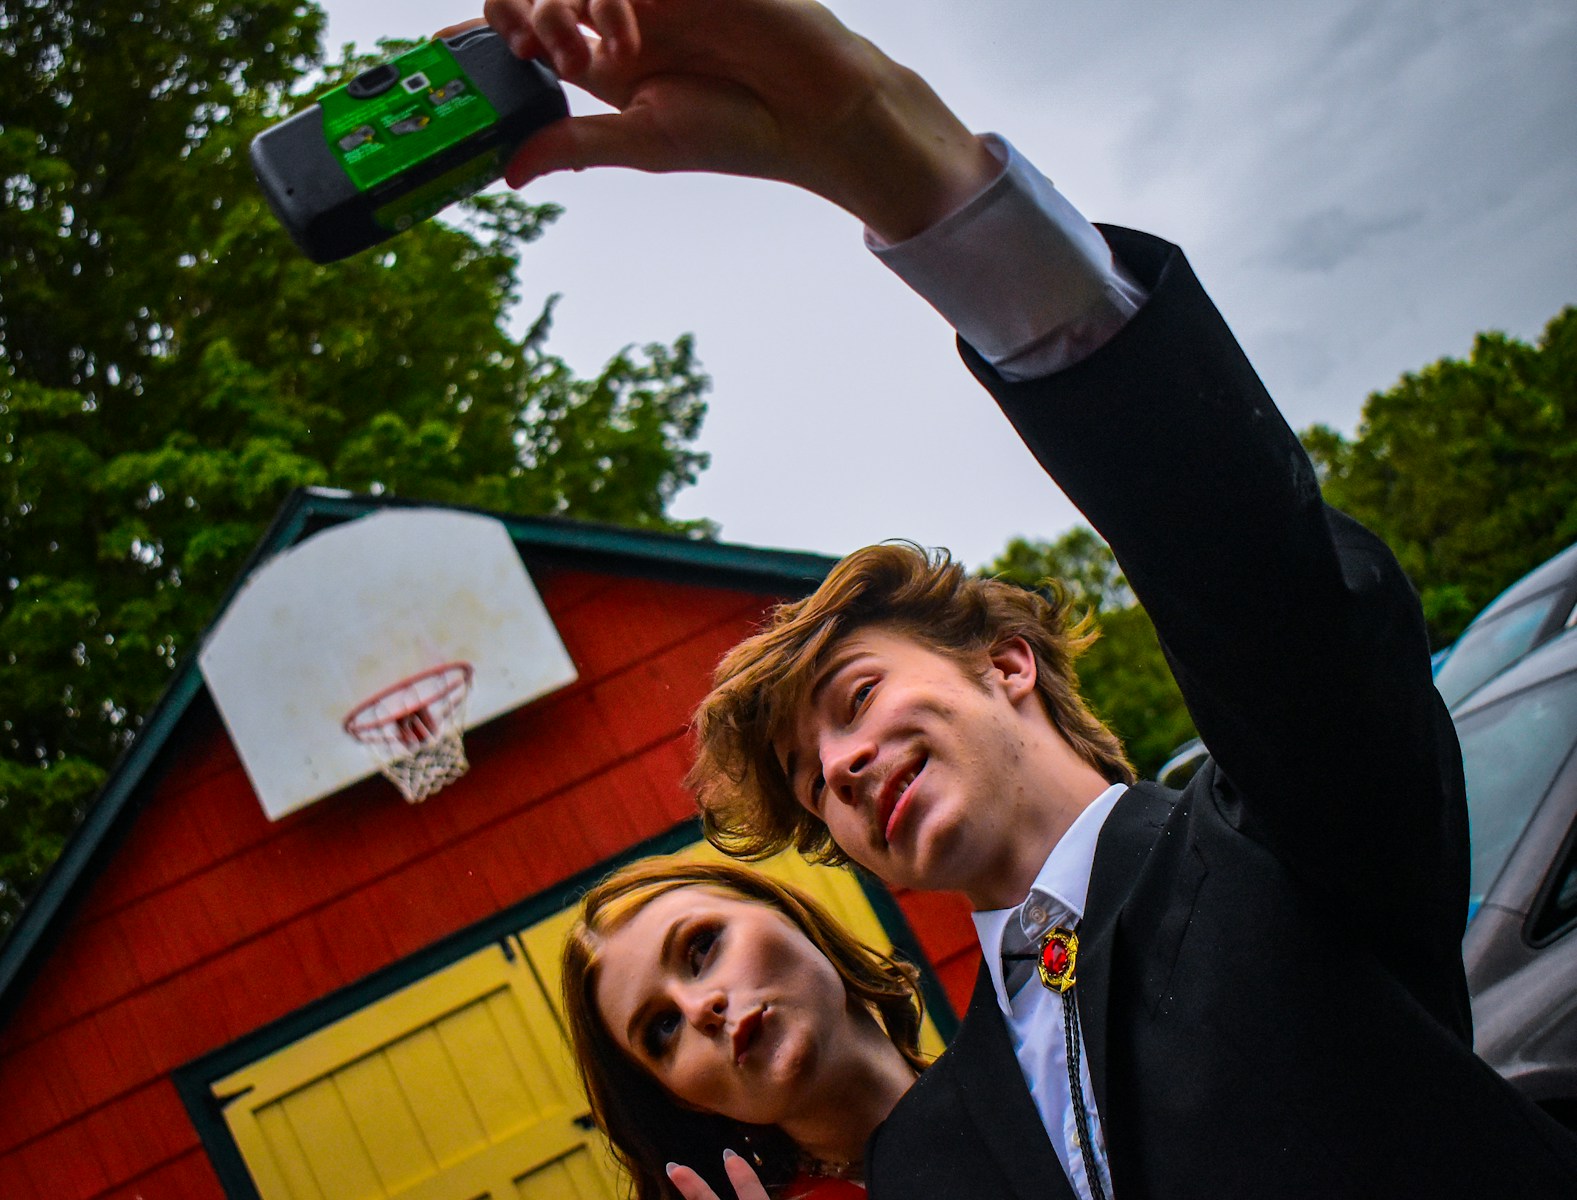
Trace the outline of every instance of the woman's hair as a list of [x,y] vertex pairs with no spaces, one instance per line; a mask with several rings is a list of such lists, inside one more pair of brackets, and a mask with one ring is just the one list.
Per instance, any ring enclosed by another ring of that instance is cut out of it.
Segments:
[[851,999],[876,1018],[906,1061],[918,1072],[927,1064],[918,1047],[922,1016],[916,969],[860,943],[811,897],[760,872],[729,863],[654,858],[637,861],[608,876],[586,893],[563,953],[563,993],[571,1040],[594,1119],[610,1140],[616,1157],[634,1182],[635,1200],[661,1200],[678,1196],[666,1177],[665,1164],[678,1161],[699,1171],[720,1195],[731,1194],[721,1173],[721,1152],[727,1147],[753,1160],[768,1189],[787,1183],[796,1172],[799,1150],[776,1126],[755,1126],[685,1107],[615,1041],[601,1018],[595,996],[604,941],[653,900],[674,889],[697,885],[771,907],[790,919],[836,968]]

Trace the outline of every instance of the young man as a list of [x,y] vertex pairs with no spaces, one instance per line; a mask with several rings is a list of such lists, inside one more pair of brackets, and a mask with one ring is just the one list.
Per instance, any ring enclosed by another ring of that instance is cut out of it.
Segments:
[[1071,663],[1080,645],[1060,610],[902,546],[861,551],[727,658],[699,716],[701,794],[716,840],[747,855],[786,846],[856,861],[893,884],[963,892],[975,906],[986,963],[960,1034],[874,1137],[865,1168],[875,1200],[927,1197],[1577,1196],[1577,1153],[1568,1135],[1475,1059],[1459,946],[1466,912],[1467,826],[1457,742],[1431,684],[1419,606],[1389,552],[1364,529],[1323,506],[1310,464],[1175,246],[1125,230],[1096,231],[1004,143],[972,136],[923,83],[807,0],[489,0],[487,15],[520,54],[548,54],[561,74],[619,110],[555,125],[525,145],[509,178],[596,165],[720,171],[781,179],[821,194],[865,221],[872,247],[956,326],[965,360],[1047,470],[1109,541],[1157,626],[1214,762],[1180,795],[1134,782],[1119,747],[1078,701]]

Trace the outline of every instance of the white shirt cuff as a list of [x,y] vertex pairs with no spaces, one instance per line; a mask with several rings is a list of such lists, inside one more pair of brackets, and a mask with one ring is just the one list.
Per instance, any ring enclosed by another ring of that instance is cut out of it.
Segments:
[[1030,162],[999,136],[988,133],[981,138],[1005,168],[996,179],[958,209],[918,235],[890,246],[866,229],[866,246],[932,307],[1007,380],[1022,380],[1050,374],[1086,358],[1116,334],[1148,296],[1115,260],[1101,235]]

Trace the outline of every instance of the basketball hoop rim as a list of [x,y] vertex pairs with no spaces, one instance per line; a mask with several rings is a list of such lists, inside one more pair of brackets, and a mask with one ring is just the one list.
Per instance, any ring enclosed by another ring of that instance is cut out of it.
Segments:
[[[411,716],[447,699],[458,692],[463,695],[473,681],[474,669],[469,662],[454,660],[414,673],[381,689],[357,704],[344,718],[342,725],[345,732],[360,741],[363,735]],[[374,721],[359,721],[367,712],[392,695],[432,677],[441,676],[453,671],[461,672],[458,676],[444,685],[441,690],[424,698],[415,699],[403,708],[382,714]]]

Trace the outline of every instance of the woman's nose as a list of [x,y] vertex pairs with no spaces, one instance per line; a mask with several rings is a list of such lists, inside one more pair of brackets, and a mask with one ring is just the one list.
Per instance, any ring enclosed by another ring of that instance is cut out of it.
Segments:
[[679,1000],[680,1010],[689,1024],[704,1034],[711,1035],[726,1025],[727,1000],[723,993],[715,987],[685,989]]

